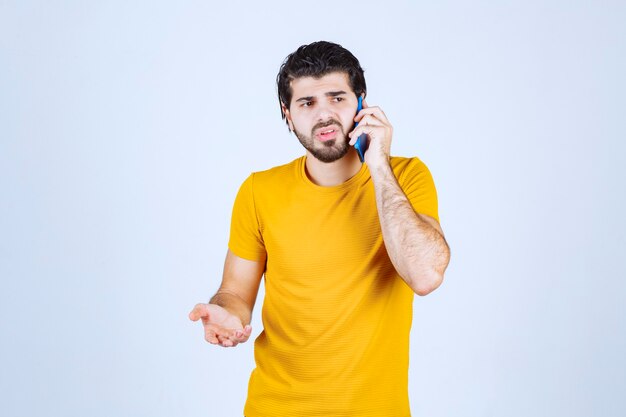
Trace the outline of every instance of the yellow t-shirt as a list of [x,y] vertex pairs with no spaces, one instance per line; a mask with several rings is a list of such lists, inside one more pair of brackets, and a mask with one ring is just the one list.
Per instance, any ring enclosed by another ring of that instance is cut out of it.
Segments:
[[[324,187],[313,184],[305,173],[305,156],[288,164],[253,174],[242,184],[234,204],[229,245],[230,250],[240,257],[259,261],[266,253],[265,292],[262,314],[264,330],[255,341],[255,368],[250,376],[248,396],[244,411],[247,417],[339,416],[405,417],[410,415],[408,392],[409,335],[412,319],[413,292],[393,268],[384,245],[376,206],[373,182],[365,163],[355,176],[339,186]],[[399,183],[416,211],[438,219],[436,190],[429,170],[418,158],[391,157],[391,165]]]

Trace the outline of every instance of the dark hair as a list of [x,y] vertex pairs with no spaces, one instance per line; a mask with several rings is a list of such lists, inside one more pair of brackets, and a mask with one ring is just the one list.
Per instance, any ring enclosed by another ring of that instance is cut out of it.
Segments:
[[[337,44],[325,41],[319,41],[306,45],[302,45],[294,52],[288,55],[282,64],[276,79],[277,84],[279,104],[283,104],[289,109],[293,93],[290,82],[297,78],[304,77],[320,78],[332,72],[344,72],[348,74],[350,86],[357,97],[366,92],[366,84],[364,76],[364,71],[356,57],[348,50]],[[286,120],[286,116],[281,105],[281,117]]]

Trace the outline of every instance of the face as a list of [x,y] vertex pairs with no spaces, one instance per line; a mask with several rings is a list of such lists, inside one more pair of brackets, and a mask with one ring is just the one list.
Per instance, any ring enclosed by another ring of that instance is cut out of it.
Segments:
[[291,86],[293,92],[290,109],[283,107],[290,127],[308,152],[322,162],[333,162],[345,156],[349,149],[349,138],[347,134],[352,130],[357,107],[357,97],[350,87],[348,75],[343,72],[333,72],[318,79],[311,77],[304,77],[293,80]]

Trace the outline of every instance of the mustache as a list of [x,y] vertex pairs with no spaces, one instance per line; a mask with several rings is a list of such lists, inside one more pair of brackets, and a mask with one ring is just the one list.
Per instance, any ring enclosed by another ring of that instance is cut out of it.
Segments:
[[334,119],[329,119],[328,121],[317,123],[317,124],[313,126],[311,133],[312,137],[316,130],[332,125],[337,125],[341,131],[342,134],[343,132],[343,127],[340,122]]

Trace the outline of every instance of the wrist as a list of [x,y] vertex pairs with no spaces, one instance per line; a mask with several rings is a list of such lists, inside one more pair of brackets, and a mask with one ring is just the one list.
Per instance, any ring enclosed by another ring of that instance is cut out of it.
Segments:
[[389,158],[383,160],[375,163],[368,163],[368,167],[372,178],[375,181],[389,177],[390,175],[395,177],[391,166]]

